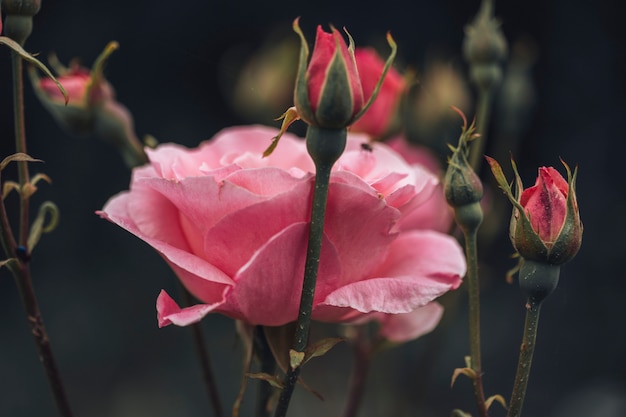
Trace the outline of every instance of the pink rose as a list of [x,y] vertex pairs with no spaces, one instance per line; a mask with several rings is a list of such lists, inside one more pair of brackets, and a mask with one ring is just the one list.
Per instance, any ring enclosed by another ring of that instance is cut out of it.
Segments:
[[[261,157],[268,140],[277,134],[276,129],[257,126],[226,129],[194,150],[168,143],[148,152],[150,164],[134,170],[130,190],[113,197],[99,214],[141,238],[160,252],[184,284],[203,304],[182,309],[163,291],[157,301],[159,325],[189,325],[212,311],[253,324],[276,326],[296,321],[303,275],[314,167],[306,151],[304,141],[290,134],[285,134],[280,146],[267,158]],[[429,330],[439,318],[438,307],[428,307],[434,316],[428,321],[418,311],[445,292],[458,287],[465,272],[465,263],[461,248],[453,238],[433,230],[399,229],[402,220],[426,206],[438,184],[436,177],[418,165],[411,166],[384,144],[375,143],[372,149],[360,146],[368,140],[364,135],[350,134],[345,152],[336,164],[331,176],[324,236],[312,318],[335,323],[374,318],[383,324],[382,332],[394,340],[407,340]],[[441,216],[440,212],[431,212],[431,216]]]
[[[402,76],[392,67],[388,71],[376,98],[368,110],[350,126],[352,131],[366,133],[376,138],[380,138],[390,131],[394,122],[397,117],[397,113],[401,98],[407,86]],[[373,48],[356,48],[355,57],[364,96],[371,97],[383,71],[385,63]]]
[[310,61],[307,65],[308,51],[308,46],[296,20],[294,24],[294,29],[300,35],[302,43],[300,66],[296,83],[294,99],[299,116],[310,125],[326,128],[342,128],[348,126],[364,105],[363,93],[355,60],[353,47],[348,48],[344,39],[337,29],[331,27],[331,33],[326,32],[318,25],[314,49]]

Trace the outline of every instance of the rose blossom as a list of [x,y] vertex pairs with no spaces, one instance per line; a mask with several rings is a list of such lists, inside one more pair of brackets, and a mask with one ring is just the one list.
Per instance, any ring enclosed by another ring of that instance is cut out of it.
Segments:
[[[226,129],[194,150],[169,143],[147,151],[151,164],[134,169],[130,190],[113,197],[99,214],[136,235],[158,250],[192,294],[205,303],[181,310],[163,290],[157,301],[159,325],[189,325],[212,311],[253,324],[279,326],[296,320],[303,277],[314,170],[303,141],[287,133],[274,153],[266,158],[260,157],[269,139],[277,134],[275,129],[257,126]],[[375,319],[382,323],[381,335],[397,341],[407,340],[430,330],[439,319],[441,310],[429,303],[445,292],[458,287],[465,272],[465,263],[461,248],[454,239],[437,231],[401,228],[402,220],[425,208],[439,182],[436,177],[418,165],[409,165],[386,145],[377,143],[370,148],[360,146],[368,140],[365,135],[351,134],[344,154],[335,165],[331,176],[321,257],[312,317],[316,320],[335,322]],[[432,318],[423,317],[430,310]],[[433,211],[430,216],[442,215]]]

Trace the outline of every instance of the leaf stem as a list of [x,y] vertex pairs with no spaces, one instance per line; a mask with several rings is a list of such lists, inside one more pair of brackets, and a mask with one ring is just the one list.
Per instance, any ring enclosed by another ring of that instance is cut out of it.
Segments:
[[[327,129],[309,126],[306,137],[307,149],[314,162],[316,169],[308,243],[302,291],[294,341],[292,349],[297,352],[304,352],[307,345],[317,277],[320,258],[326,208],[331,170],[333,165],[343,152],[346,143],[347,129]],[[301,367],[297,366],[294,368],[290,366],[287,372],[284,384],[275,413],[275,417],[285,417],[290,400],[297,382]]]

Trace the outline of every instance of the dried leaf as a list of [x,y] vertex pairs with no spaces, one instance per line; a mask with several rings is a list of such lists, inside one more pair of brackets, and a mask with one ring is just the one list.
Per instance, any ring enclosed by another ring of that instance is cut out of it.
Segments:
[[451,380],[451,387],[453,386],[458,376],[462,374],[468,377],[473,380],[477,377],[476,373],[473,369],[469,368],[456,368],[453,373]]
[[283,389],[284,388],[284,384],[278,376],[265,373],[246,373],[247,378],[258,379],[265,381],[266,381],[272,386],[279,389]]
[[44,162],[41,160],[33,158],[27,154],[18,152],[14,154],[10,155],[3,159],[0,163],[0,171],[4,170],[9,163],[12,162],[16,161],[38,162]]
[[502,405],[502,406],[506,411],[507,407],[506,401],[502,395],[498,394],[496,395],[490,396],[485,402],[486,408],[489,409],[493,403],[495,401],[496,401]]
[[306,363],[313,358],[323,356],[329,351],[337,344],[345,340],[341,338],[325,338],[320,340],[319,340],[307,347],[305,351],[305,356],[303,364]]

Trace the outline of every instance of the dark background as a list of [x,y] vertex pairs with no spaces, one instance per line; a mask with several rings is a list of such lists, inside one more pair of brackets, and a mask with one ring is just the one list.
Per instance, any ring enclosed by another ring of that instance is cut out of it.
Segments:
[[[534,181],[537,165],[559,166],[559,157],[579,167],[578,198],[585,229],[583,246],[577,258],[563,267],[559,288],[545,303],[525,410],[525,416],[622,417],[626,414],[626,274],[622,266],[626,256],[626,196],[623,178],[625,93],[624,25],[615,6],[607,1],[505,1],[495,7],[509,42],[524,36],[536,43],[538,55],[532,74],[536,92],[535,106],[516,156],[525,184]],[[210,415],[188,332],[176,327],[157,329],[154,306],[160,288],[176,293],[173,274],[147,245],[93,214],[112,195],[127,188],[130,174],[115,150],[93,137],[73,138],[58,127],[26,86],[28,153],[46,162],[30,169],[47,174],[54,180],[51,186],[43,185],[33,199],[33,207],[50,198],[61,210],[61,225],[50,235],[45,235],[33,254],[32,271],[46,325],[77,417],[185,417]],[[109,40],[117,40],[122,47],[112,57],[105,73],[122,101],[134,114],[137,134],[194,146],[224,127],[249,122],[232,110],[224,96],[224,76],[238,71],[223,64],[233,48],[254,51],[271,31],[294,37],[289,28],[296,15],[311,40],[317,23],[348,27],[359,45],[379,42],[390,29],[399,44],[400,62],[420,67],[431,53],[443,54],[461,68],[460,48],[464,27],[478,10],[478,1],[428,1],[371,3],[326,1],[308,2],[188,2],[44,0],[26,49],[46,55],[54,50],[63,63],[78,55],[89,66]],[[447,416],[453,407],[473,411],[469,381],[460,379],[452,391],[448,385],[453,368],[462,366],[467,347],[465,304],[462,296],[458,309],[450,309],[444,324],[432,335],[379,355],[370,376],[363,416]],[[502,233],[483,255],[483,359],[487,394],[510,394],[521,335],[524,310],[521,292],[501,278],[511,265],[509,240]],[[0,417],[52,416],[56,413],[10,273],[0,269]],[[293,416],[338,415],[349,368],[348,348],[340,346],[308,368],[308,381],[328,397],[323,404],[302,390],[294,402]],[[212,315],[203,321],[225,406],[229,409],[239,384],[241,353],[230,319]],[[9,52],[4,47],[0,51],[0,145],[3,157],[13,152]],[[250,415],[253,398],[248,396],[242,415]],[[505,415],[496,404],[493,416]]]

